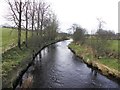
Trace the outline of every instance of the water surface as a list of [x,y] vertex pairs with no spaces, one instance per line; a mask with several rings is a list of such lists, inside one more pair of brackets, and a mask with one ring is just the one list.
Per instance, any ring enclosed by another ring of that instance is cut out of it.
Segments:
[[42,58],[41,60],[39,55],[37,56],[32,70],[29,71],[29,73],[33,75],[33,83],[32,88],[117,88],[119,87],[120,89],[120,85],[117,83],[113,81],[98,73],[95,76],[94,72],[91,72],[91,69],[86,66],[86,64],[85,64],[70,51],[67,46],[71,41],[72,40],[65,40],[67,41],[62,41],[50,46],[48,47],[50,48],[46,48],[41,52],[42,56]]

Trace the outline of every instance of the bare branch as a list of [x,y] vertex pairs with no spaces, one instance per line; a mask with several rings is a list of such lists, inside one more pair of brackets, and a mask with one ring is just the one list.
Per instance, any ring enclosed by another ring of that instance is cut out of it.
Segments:
[[13,5],[9,2],[10,7],[16,19],[19,21],[19,20],[13,8]]

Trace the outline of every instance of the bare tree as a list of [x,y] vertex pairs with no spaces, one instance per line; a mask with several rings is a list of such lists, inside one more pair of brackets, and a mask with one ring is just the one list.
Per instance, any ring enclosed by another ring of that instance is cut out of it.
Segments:
[[25,44],[27,48],[28,46],[28,30],[29,18],[30,18],[29,15],[29,10],[30,4],[29,0],[25,1],[26,4],[24,12],[25,18],[25,22],[26,26],[25,27],[26,33],[25,37],[27,38],[25,38],[26,40]]
[[31,6],[30,9],[31,22],[32,34],[33,37],[33,33],[35,21],[35,0],[33,0],[33,1],[30,6]]
[[50,6],[51,5],[48,5],[44,2],[42,2],[38,5],[40,5],[39,10],[40,8],[40,25],[41,35],[44,33],[42,33],[44,22],[44,20],[46,16],[48,13],[46,12],[49,12],[48,9]]
[[36,6],[37,16],[36,14],[37,18],[37,36],[39,34],[38,31],[39,33],[40,23],[40,4],[42,3],[40,3],[37,5]]
[[96,55],[98,58],[101,57],[106,56],[105,53],[110,51],[108,50],[109,42],[109,36],[108,38],[109,34],[109,31],[103,29],[103,25],[105,22],[99,19],[97,19],[99,23],[97,32],[95,34],[96,37],[95,38],[94,44],[92,41],[92,43],[94,47],[95,50],[96,48]]
[[[51,6],[46,3],[42,1],[37,2],[36,0],[32,0],[32,2],[29,0],[25,0],[23,3],[22,0],[14,0],[14,2],[13,3],[8,0],[10,8],[10,9],[12,12],[11,16],[15,23],[18,28],[18,45],[20,49],[21,47],[21,28],[25,28],[26,33],[25,37],[26,41],[25,44],[27,48],[28,46],[28,30],[29,28],[32,32],[32,35],[33,37],[34,31],[35,30],[39,36],[35,36],[33,38],[32,36],[31,44],[33,39],[33,41],[42,40],[38,42],[46,41],[44,39],[48,37],[53,40],[54,38],[55,40],[56,35],[56,31],[58,28],[58,23],[56,17],[53,13],[50,12],[52,12],[49,7]],[[35,42],[34,44],[36,44]]]
[[72,26],[73,32],[74,30],[73,37],[74,41],[77,42],[79,42],[82,46],[85,42],[86,34],[87,33],[86,30],[77,24],[73,24]]
[[21,32],[22,18],[22,14],[25,4],[22,4],[24,3],[20,0],[14,0],[13,2],[9,0],[8,1],[8,3],[10,7],[11,13],[11,15],[9,15],[13,18],[12,19],[18,28],[18,46],[21,50]]

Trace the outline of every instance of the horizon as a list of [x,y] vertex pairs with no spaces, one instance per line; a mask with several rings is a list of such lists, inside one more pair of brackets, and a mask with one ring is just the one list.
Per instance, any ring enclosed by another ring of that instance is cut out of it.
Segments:
[[[65,0],[66,1],[60,0],[46,0],[51,6],[51,7],[53,11],[57,16],[59,23],[59,25],[60,31],[64,32],[68,32],[67,29],[68,29],[75,23],[86,29],[88,32],[89,33],[96,32],[98,25],[97,17],[106,22],[104,25],[103,29],[108,30],[115,31],[113,32],[118,33],[118,1],[120,0],[93,0],[89,1],[85,0],[69,0],[71,1]],[[10,22],[5,18],[8,12],[6,11],[8,10],[7,7],[8,7],[6,2],[4,1],[6,0],[1,0],[0,3],[0,10],[1,14],[0,15],[0,20],[3,22],[0,22],[0,25],[6,24],[7,23],[11,25],[14,24]],[[61,6],[62,4],[62,8]]]

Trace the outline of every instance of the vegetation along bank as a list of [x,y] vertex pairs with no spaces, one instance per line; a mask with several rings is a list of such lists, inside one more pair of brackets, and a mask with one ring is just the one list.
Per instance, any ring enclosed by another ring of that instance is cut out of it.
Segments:
[[75,32],[74,32],[72,36],[74,41],[68,46],[77,56],[81,58],[84,62],[85,63],[89,66],[98,70],[99,72],[108,77],[112,77],[114,79],[120,80],[120,58],[119,60],[120,54],[119,48],[120,41],[116,34],[114,32],[110,31],[106,30],[108,31],[101,29],[103,28],[99,28],[95,34],[92,34],[90,35],[86,33],[86,30],[78,25],[73,25],[74,29]]

